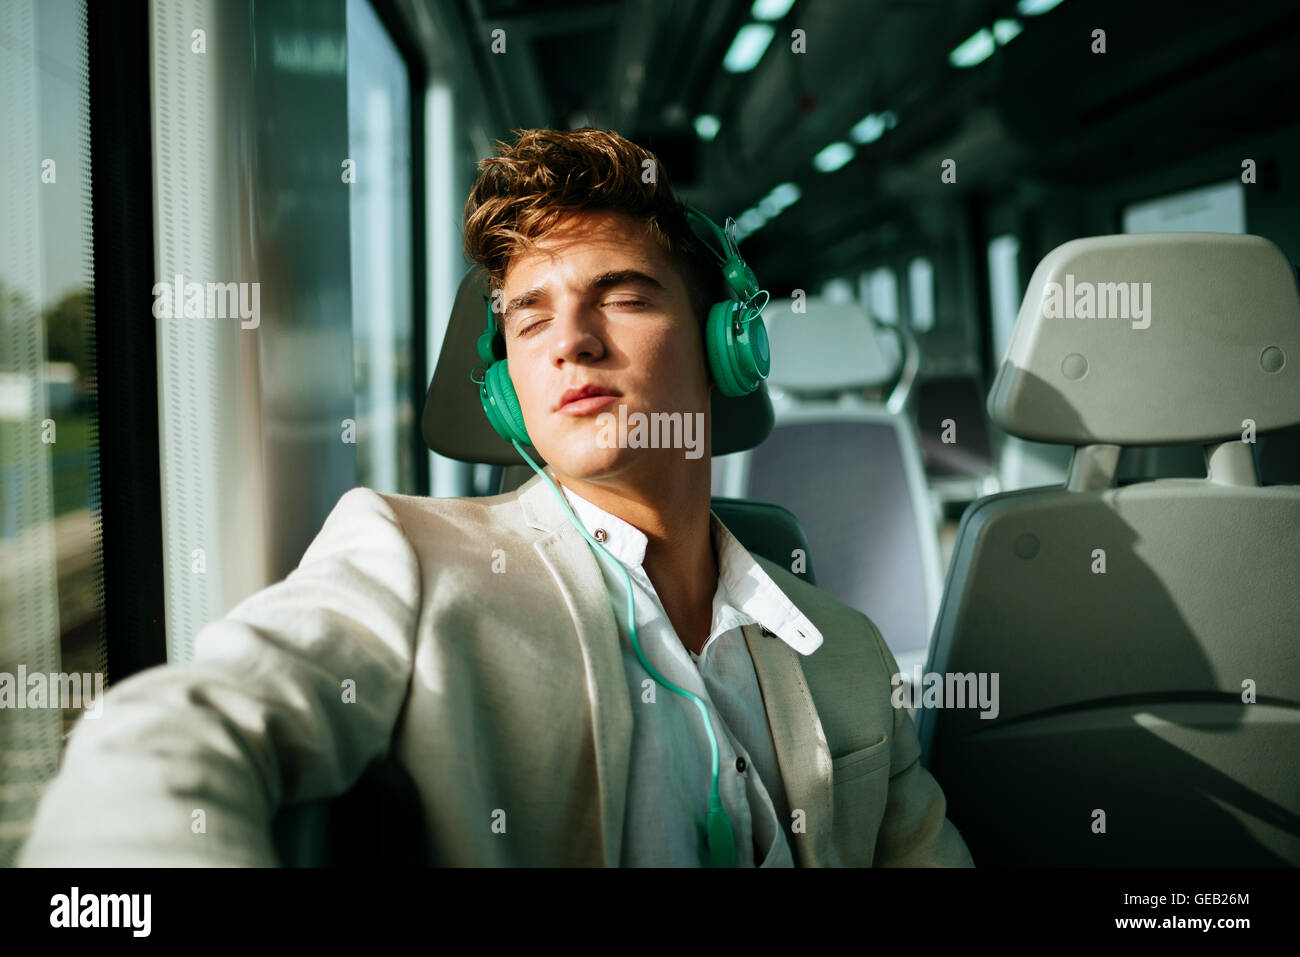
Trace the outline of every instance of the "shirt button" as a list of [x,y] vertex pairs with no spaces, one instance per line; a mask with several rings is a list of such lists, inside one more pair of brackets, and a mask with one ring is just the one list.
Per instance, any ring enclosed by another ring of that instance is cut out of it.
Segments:
[[747,765],[744,756],[738,756],[735,763],[737,771],[741,773],[745,772]]
[[604,528],[597,528],[594,533],[596,540],[603,543],[607,540],[608,534]]

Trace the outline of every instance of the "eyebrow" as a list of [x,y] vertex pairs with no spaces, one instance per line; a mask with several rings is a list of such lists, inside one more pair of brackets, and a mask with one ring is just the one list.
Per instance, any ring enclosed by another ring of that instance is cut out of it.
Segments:
[[[635,284],[666,291],[666,287],[659,281],[650,275],[634,269],[624,269],[605,272],[595,277],[587,283],[587,290],[604,289],[618,285]],[[516,311],[534,304],[546,296],[547,292],[546,287],[534,287],[510,300],[504,311],[502,321],[502,329],[508,329],[511,320]]]

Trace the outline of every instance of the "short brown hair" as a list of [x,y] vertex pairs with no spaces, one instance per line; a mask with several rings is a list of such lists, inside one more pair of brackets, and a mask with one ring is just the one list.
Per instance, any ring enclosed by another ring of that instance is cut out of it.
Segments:
[[[550,231],[564,216],[578,212],[604,210],[620,211],[645,224],[645,236],[655,242],[680,271],[702,326],[709,304],[730,296],[715,255],[697,238],[675,198],[668,172],[652,153],[615,132],[585,127],[568,132],[544,129],[515,130],[516,143],[496,142],[501,155],[481,159],[477,167],[483,172],[470,192],[465,209],[464,251],[467,258],[487,269],[491,289],[501,289],[511,259]],[[648,160],[654,172],[654,182],[642,181]]]

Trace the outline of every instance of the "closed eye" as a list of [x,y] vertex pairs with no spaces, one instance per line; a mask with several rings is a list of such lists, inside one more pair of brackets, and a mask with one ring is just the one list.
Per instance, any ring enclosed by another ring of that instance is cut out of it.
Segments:
[[[646,308],[651,304],[647,301],[639,300],[612,300],[605,303],[606,306],[625,307],[636,309]],[[520,329],[517,335],[523,337],[550,320],[544,318],[537,322]]]

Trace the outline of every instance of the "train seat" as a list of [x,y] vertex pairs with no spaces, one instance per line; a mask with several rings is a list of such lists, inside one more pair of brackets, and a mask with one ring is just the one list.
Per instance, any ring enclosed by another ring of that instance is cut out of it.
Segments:
[[986,393],[977,375],[970,371],[954,372],[929,374],[917,380],[915,386],[915,411],[921,448],[929,487],[938,512],[943,512],[947,505],[962,506],[982,496],[999,490],[992,439],[984,408]]
[[[1300,425],[1300,298],[1293,266],[1272,242],[1250,235],[1171,233],[1093,237],[1063,244],[1044,258],[1029,283],[1010,344],[987,403],[993,421],[1016,437],[1074,448],[1065,485],[997,494],[974,502],[962,518],[925,679],[955,691],[916,715],[925,763],[944,786],[949,814],[982,866],[1239,866],[1300,864],[1300,796],[1293,774],[1300,761],[1300,657],[1296,653],[1300,590],[1300,486],[1260,484],[1249,439]],[[1148,478],[1117,486],[1116,469],[1123,448],[1188,444],[1203,445],[1206,477]],[[1113,308],[1103,317],[1094,305],[1140,283],[1150,306],[1142,325]],[[962,706],[958,676],[991,676],[999,699],[992,710]],[[1069,288],[1095,292],[1091,317],[1061,318],[1053,299]]]
[[[793,300],[773,300],[764,312],[773,354],[768,384],[772,388],[775,425],[767,441],[751,450],[715,463],[715,493],[775,502],[799,516],[812,551],[818,555],[818,586],[873,618],[904,671],[924,660],[942,579],[936,523],[928,495],[915,427],[904,407],[916,356],[903,357],[908,367],[900,377],[897,363],[882,351],[877,326],[859,305],[810,297],[803,301],[806,311],[795,313]],[[884,400],[869,399],[864,393],[898,377],[898,389]]]

